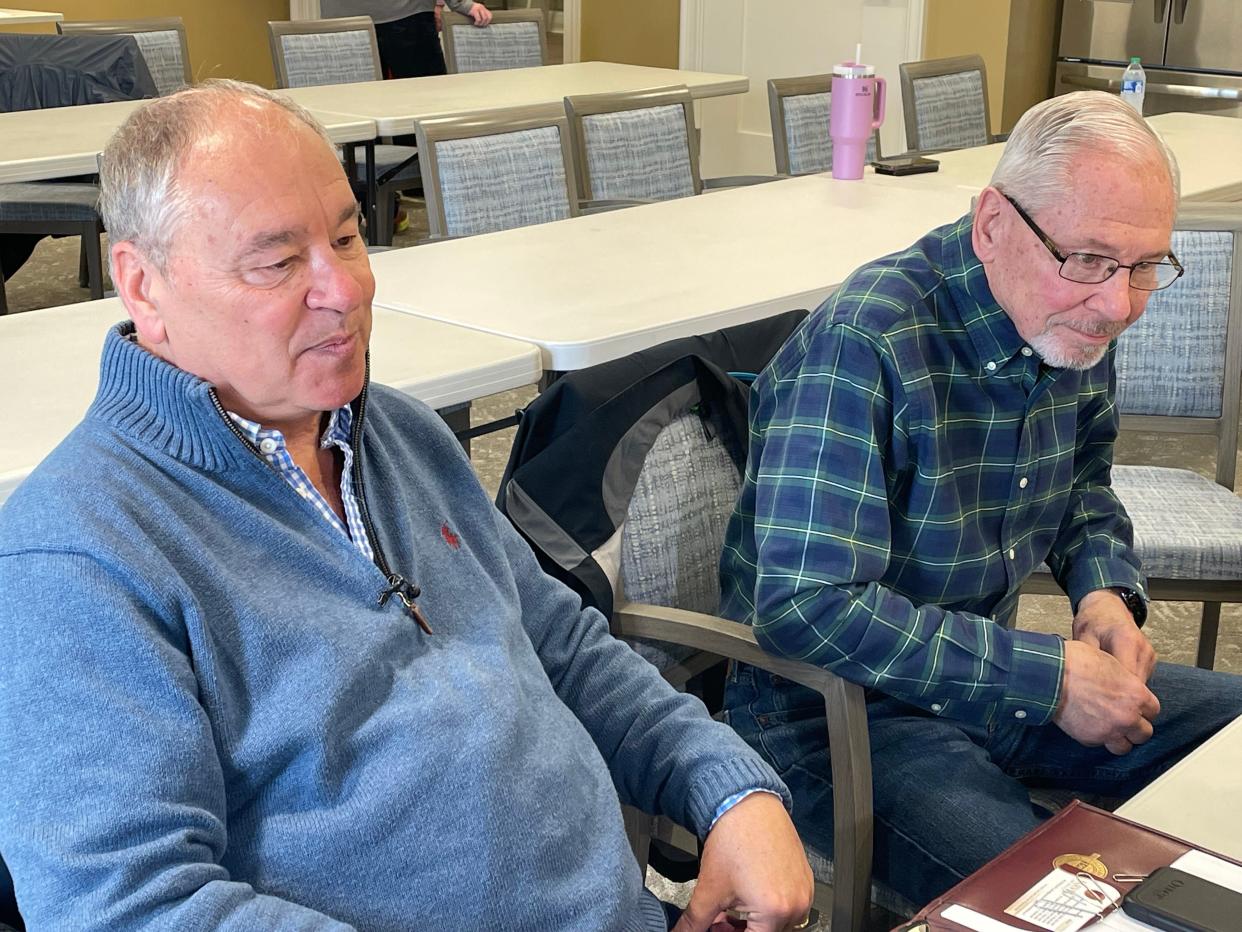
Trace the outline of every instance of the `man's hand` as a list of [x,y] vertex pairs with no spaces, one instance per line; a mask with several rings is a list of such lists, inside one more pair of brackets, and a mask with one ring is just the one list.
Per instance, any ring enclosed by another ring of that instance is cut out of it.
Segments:
[[1159,712],[1159,701],[1138,676],[1123,667],[1117,659],[1083,640],[1066,641],[1062,702],[1053,720],[1066,733],[1085,746],[1105,746],[1112,754],[1121,755],[1149,739],[1153,732],[1152,721]]
[[473,20],[475,26],[483,27],[489,25],[492,20],[492,13],[481,3],[475,2],[469,11],[469,15]]
[[1156,664],[1156,653],[1149,640],[1137,626],[1123,600],[1115,592],[1104,589],[1088,593],[1079,603],[1073,623],[1073,638],[1098,648],[1116,658],[1121,665],[1146,683]]
[[704,843],[699,877],[688,906],[672,932],[705,932],[724,920],[723,910],[734,909],[748,913],[747,928],[751,932],[780,932],[794,928],[807,917],[814,897],[814,881],[802,845],[780,799],[767,792],[755,792],[728,810],[714,825]]
[[436,31],[437,33],[442,32],[443,28],[443,12],[442,14],[443,5],[442,1],[437,3],[434,9],[434,19]]

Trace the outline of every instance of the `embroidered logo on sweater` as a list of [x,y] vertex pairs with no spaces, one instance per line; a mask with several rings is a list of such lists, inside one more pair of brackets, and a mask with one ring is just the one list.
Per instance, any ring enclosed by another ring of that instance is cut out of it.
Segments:
[[443,523],[440,530],[442,536],[445,542],[454,550],[458,550],[460,546],[460,539],[449,527],[447,523]]

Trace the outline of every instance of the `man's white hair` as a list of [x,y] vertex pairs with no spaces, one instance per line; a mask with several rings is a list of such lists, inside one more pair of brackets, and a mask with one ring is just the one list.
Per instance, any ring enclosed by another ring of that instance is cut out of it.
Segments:
[[179,174],[186,155],[197,142],[218,130],[220,114],[244,101],[262,101],[279,108],[277,112],[312,129],[329,147],[333,145],[324,128],[305,108],[280,95],[259,86],[229,79],[213,79],[144,104],[133,112],[112,137],[100,158],[100,187],[99,208],[111,241],[132,241],[165,272],[171,243],[187,207],[187,193],[179,186]]
[[1067,195],[1075,163],[1085,151],[1111,151],[1120,162],[1140,162],[1153,159],[1166,165],[1176,204],[1180,193],[1180,173],[1173,153],[1159,136],[1132,107],[1117,96],[1100,91],[1081,91],[1054,97],[1033,106],[1019,120],[1011,134],[991,179],[991,185],[1018,201],[1026,209],[1034,213],[1050,206]]

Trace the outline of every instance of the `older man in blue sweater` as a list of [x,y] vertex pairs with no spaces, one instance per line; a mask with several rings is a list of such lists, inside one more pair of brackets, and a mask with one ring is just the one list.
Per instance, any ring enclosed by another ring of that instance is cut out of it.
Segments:
[[626,842],[618,799],[683,823],[706,838],[700,884],[678,930],[707,929],[731,906],[750,912],[752,930],[787,929],[807,913],[811,876],[784,806],[786,788],[744,744],[609,634],[604,619],[542,573],[524,544],[492,508],[451,434],[428,409],[365,379],[373,280],[358,232],[356,203],[330,145],[310,116],[260,89],[218,81],[147,105],[122,126],[102,160],[102,208],[112,236],[113,279],[132,319],[106,336],[98,395],[83,421],[10,500],[0,516],[0,755],[0,844],[29,927],[60,930],[636,930],[667,929],[663,908],[646,892]]

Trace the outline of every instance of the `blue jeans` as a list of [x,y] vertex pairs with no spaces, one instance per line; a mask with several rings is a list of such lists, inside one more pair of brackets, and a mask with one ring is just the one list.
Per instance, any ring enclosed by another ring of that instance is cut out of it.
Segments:
[[[1148,684],[1162,704],[1152,739],[1123,756],[1080,745],[1054,725],[1030,726],[1006,723],[982,727],[940,718],[876,692],[868,700],[875,815],[874,875],[916,905],[925,904],[986,863],[1049,815],[1033,806],[1027,788],[1044,787],[1121,798],[1132,795],[1242,712],[1242,676],[1160,663]],[[804,840],[827,855],[832,851],[832,789],[823,701],[819,694],[750,667],[736,666],[729,679],[725,700],[729,723],[773,765],[794,795],[793,819]]]

